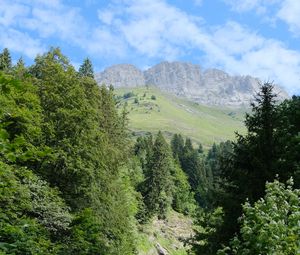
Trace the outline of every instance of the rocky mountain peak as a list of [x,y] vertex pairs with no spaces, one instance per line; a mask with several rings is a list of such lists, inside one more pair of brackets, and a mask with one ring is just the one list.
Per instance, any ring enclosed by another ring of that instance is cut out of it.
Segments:
[[[169,62],[165,61],[151,67],[143,72],[134,66],[129,64],[116,65],[108,68],[96,75],[96,79],[99,84],[103,84],[112,85],[117,88],[121,87],[154,86],[162,90],[176,95],[181,96],[202,104],[209,105],[242,106],[248,106],[254,95],[259,89],[260,83],[259,79],[249,76],[232,76],[222,70],[216,69],[208,69],[204,70],[198,65],[185,62]],[[289,96],[284,90],[275,85],[275,92],[279,95],[279,99],[283,99]]]
[[96,81],[100,84],[112,85],[117,88],[118,87],[135,87],[144,85],[145,83],[144,75],[142,71],[137,68],[133,65],[129,64],[118,64],[120,65],[116,65],[112,66],[97,74],[96,75]]

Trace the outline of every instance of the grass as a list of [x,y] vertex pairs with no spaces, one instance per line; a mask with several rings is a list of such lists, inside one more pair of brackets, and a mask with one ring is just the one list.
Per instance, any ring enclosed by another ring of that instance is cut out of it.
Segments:
[[[207,148],[211,146],[214,142],[218,143],[222,141],[235,139],[235,132],[244,133],[245,129],[243,122],[244,114],[245,110],[241,109],[233,109],[222,107],[211,107],[198,104],[166,93],[152,87],[140,87],[138,88],[122,88],[115,91],[118,102],[118,108],[121,110],[126,103],[129,114],[129,129],[136,135],[141,135],[148,132],[155,133],[161,130],[168,139],[175,133],[180,133],[191,138],[195,144],[202,143]],[[123,95],[129,92],[132,92],[130,97],[124,98]]]
[[182,239],[178,238],[186,238],[193,234],[192,226],[192,222],[190,218],[172,210],[168,213],[167,220],[158,220],[157,218],[153,219],[149,224],[142,225],[138,235],[137,243],[138,255],[148,255],[157,254],[156,244],[158,244],[165,249],[172,255],[188,255],[188,247],[185,247]]

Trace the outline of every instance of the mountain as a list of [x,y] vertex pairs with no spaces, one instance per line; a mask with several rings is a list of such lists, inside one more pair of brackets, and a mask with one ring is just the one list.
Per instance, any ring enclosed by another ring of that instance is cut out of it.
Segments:
[[[203,70],[199,65],[183,62],[162,62],[144,71],[142,71],[132,65],[127,64],[115,65],[106,69],[102,72],[96,74],[96,79],[99,84],[110,84],[117,88],[125,87],[129,88],[132,87],[153,86],[170,93],[206,105],[233,106],[239,107],[242,106],[248,106],[253,97],[259,88],[260,80],[250,76],[232,76],[223,71],[216,69],[209,69]],[[280,100],[287,98],[288,94],[279,86],[275,86],[274,91],[277,93]]]

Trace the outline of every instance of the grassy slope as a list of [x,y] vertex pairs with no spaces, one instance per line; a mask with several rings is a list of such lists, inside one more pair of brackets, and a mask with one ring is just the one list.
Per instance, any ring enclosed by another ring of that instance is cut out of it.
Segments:
[[156,246],[158,244],[166,250],[171,255],[186,255],[188,254],[187,250],[190,248],[183,245],[185,241],[193,236],[192,218],[187,217],[172,210],[168,213],[167,220],[162,220],[154,219],[153,222],[141,226],[139,236],[137,241],[138,243],[138,255],[156,255],[158,254]]
[[[211,146],[213,142],[219,143],[221,141],[235,138],[234,131],[244,132],[244,126],[243,122],[244,114],[244,110],[203,106],[193,102],[164,93],[155,88],[148,88],[143,87],[139,88],[122,88],[115,91],[120,101],[118,105],[119,109],[127,102],[127,109],[129,112],[129,128],[137,134],[142,134],[146,132],[154,133],[160,130],[169,138],[173,133],[180,133],[193,139],[196,143],[200,142],[206,147]],[[125,93],[132,91],[136,96],[125,99],[122,97]],[[157,100],[150,99],[153,94]],[[134,103],[136,98],[139,103]]]

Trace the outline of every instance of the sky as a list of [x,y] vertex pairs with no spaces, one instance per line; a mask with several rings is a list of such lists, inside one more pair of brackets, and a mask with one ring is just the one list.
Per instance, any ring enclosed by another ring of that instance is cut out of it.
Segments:
[[162,61],[185,61],[200,65],[203,69],[210,68],[222,69],[232,75],[251,75],[259,78],[263,81],[271,81],[282,86],[291,94],[300,94],[300,0],[144,0],[11,0],[0,0],[0,49],[8,47],[15,62],[21,55],[28,65],[32,64],[36,55],[45,53],[52,46],[60,48],[77,69],[87,56],[92,60],[95,71],[100,71],[111,65],[125,63],[132,64],[141,69],[145,69]]

